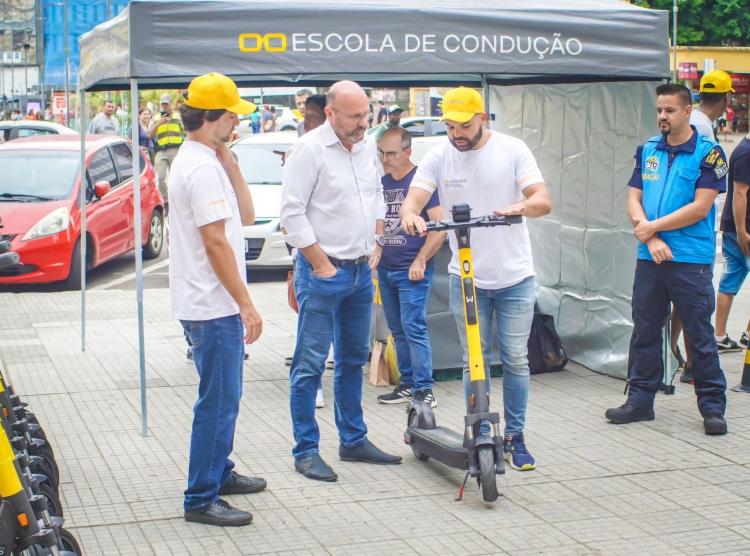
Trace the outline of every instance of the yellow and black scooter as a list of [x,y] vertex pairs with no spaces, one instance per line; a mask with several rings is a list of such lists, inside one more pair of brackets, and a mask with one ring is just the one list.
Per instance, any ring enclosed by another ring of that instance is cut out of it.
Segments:
[[[46,496],[34,490],[40,486],[40,476],[31,474],[29,466],[29,456],[25,449],[17,453],[12,444],[25,439],[18,437],[10,438],[14,433],[6,417],[16,408],[0,404],[0,554],[38,556],[48,555],[59,556],[76,556],[83,554],[74,536],[62,527],[64,521],[62,517],[51,515],[49,504],[50,499],[55,497],[53,492]],[[5,379],[0,375],[0,399],[8,400]]]
[[[408,425],[404,437],[417,459],[424,461],[432,458],[450,467],[468,470],[455,500],[461,500],[468,476],[476,477],[485,501],[492,502],[498,498],[496,475],[505,473],[505,468],[502,450],[503,438],[499,430],[500,418],[499,413],[490,411],[489,393],[487,389],[485,364],[482,353],[470,241],[470,228],[504,226],[522,222],[522,216],[485,216],[472,218],[469,204],[460,204],[452,208],[453,221],[432,221],[427,223],[427,231],[454,230],[458,244],[462,291],[468,352],[468,365],[471,382],[463,433],[436,425],[435,416],[430,406],[422,401],[413,401],[408,408]],[[480,434],[480,425],[484,420],[491,424],[491,435]]]

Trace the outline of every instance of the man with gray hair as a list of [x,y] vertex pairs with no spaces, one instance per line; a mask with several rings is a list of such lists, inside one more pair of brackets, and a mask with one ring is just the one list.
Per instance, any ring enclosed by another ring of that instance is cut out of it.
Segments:
[[297,108],[294,112],[295,118],[298,120],[297,129],[298,136],[302,136],[305,132],[304,121],[306,113],[306,100],[314,94],[310,89],[302,88],[295,95],[295,103]]
[[319,453],[320,434],[315,417],[315,397],[331,342],[334,347],[334,381],[335,419],[339,434],[339,456],[342,461],[393,464],[401,463],[401,457],[384,453],[368,441],[361,403],[364,365],[368,359],[373,290],[371,270],[377,266],[376,237],[383,232],[385,208],[372,145],[364,140],[369,112],[367,96],[359,85],[351,81],[340,81],[329,89],[325,124],[302,136],[287,153],[282,182],[281,225],[286,241],[298,250],[294,280],[295,292],[299,307],[297,338],[290,374],[290,405],[295,443],[293,450],[296,471],[314,480],[335,481],[338,475],[324,462]]

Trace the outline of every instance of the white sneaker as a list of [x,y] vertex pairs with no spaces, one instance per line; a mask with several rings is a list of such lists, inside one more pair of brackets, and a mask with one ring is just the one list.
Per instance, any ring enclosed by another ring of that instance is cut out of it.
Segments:
[[322,408],[326,406],[325,400],[324,400],[323,396],[323,392],[322,388],[317,390],[315,406],[317,408]]

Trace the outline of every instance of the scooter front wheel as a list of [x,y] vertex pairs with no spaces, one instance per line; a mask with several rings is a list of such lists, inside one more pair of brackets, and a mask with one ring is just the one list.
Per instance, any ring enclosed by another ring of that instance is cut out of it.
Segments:
[[496,483],[496,470],[494,452],[492,446],[483,446],[478,449],[478,458],[480,470],[480,483],[484,502],[493,502],[498,498],[498,493]]

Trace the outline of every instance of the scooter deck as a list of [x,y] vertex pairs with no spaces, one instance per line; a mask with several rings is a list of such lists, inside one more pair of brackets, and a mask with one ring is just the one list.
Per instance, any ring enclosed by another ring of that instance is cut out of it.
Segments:
[[439,426],[433,429],[422,429],[414,427],[408,427],[407,432],[409,444],[414,446],[420,453],[436,460],[450,467],[468,470],[468,452],[463,445],[463,435],[444,427]]

